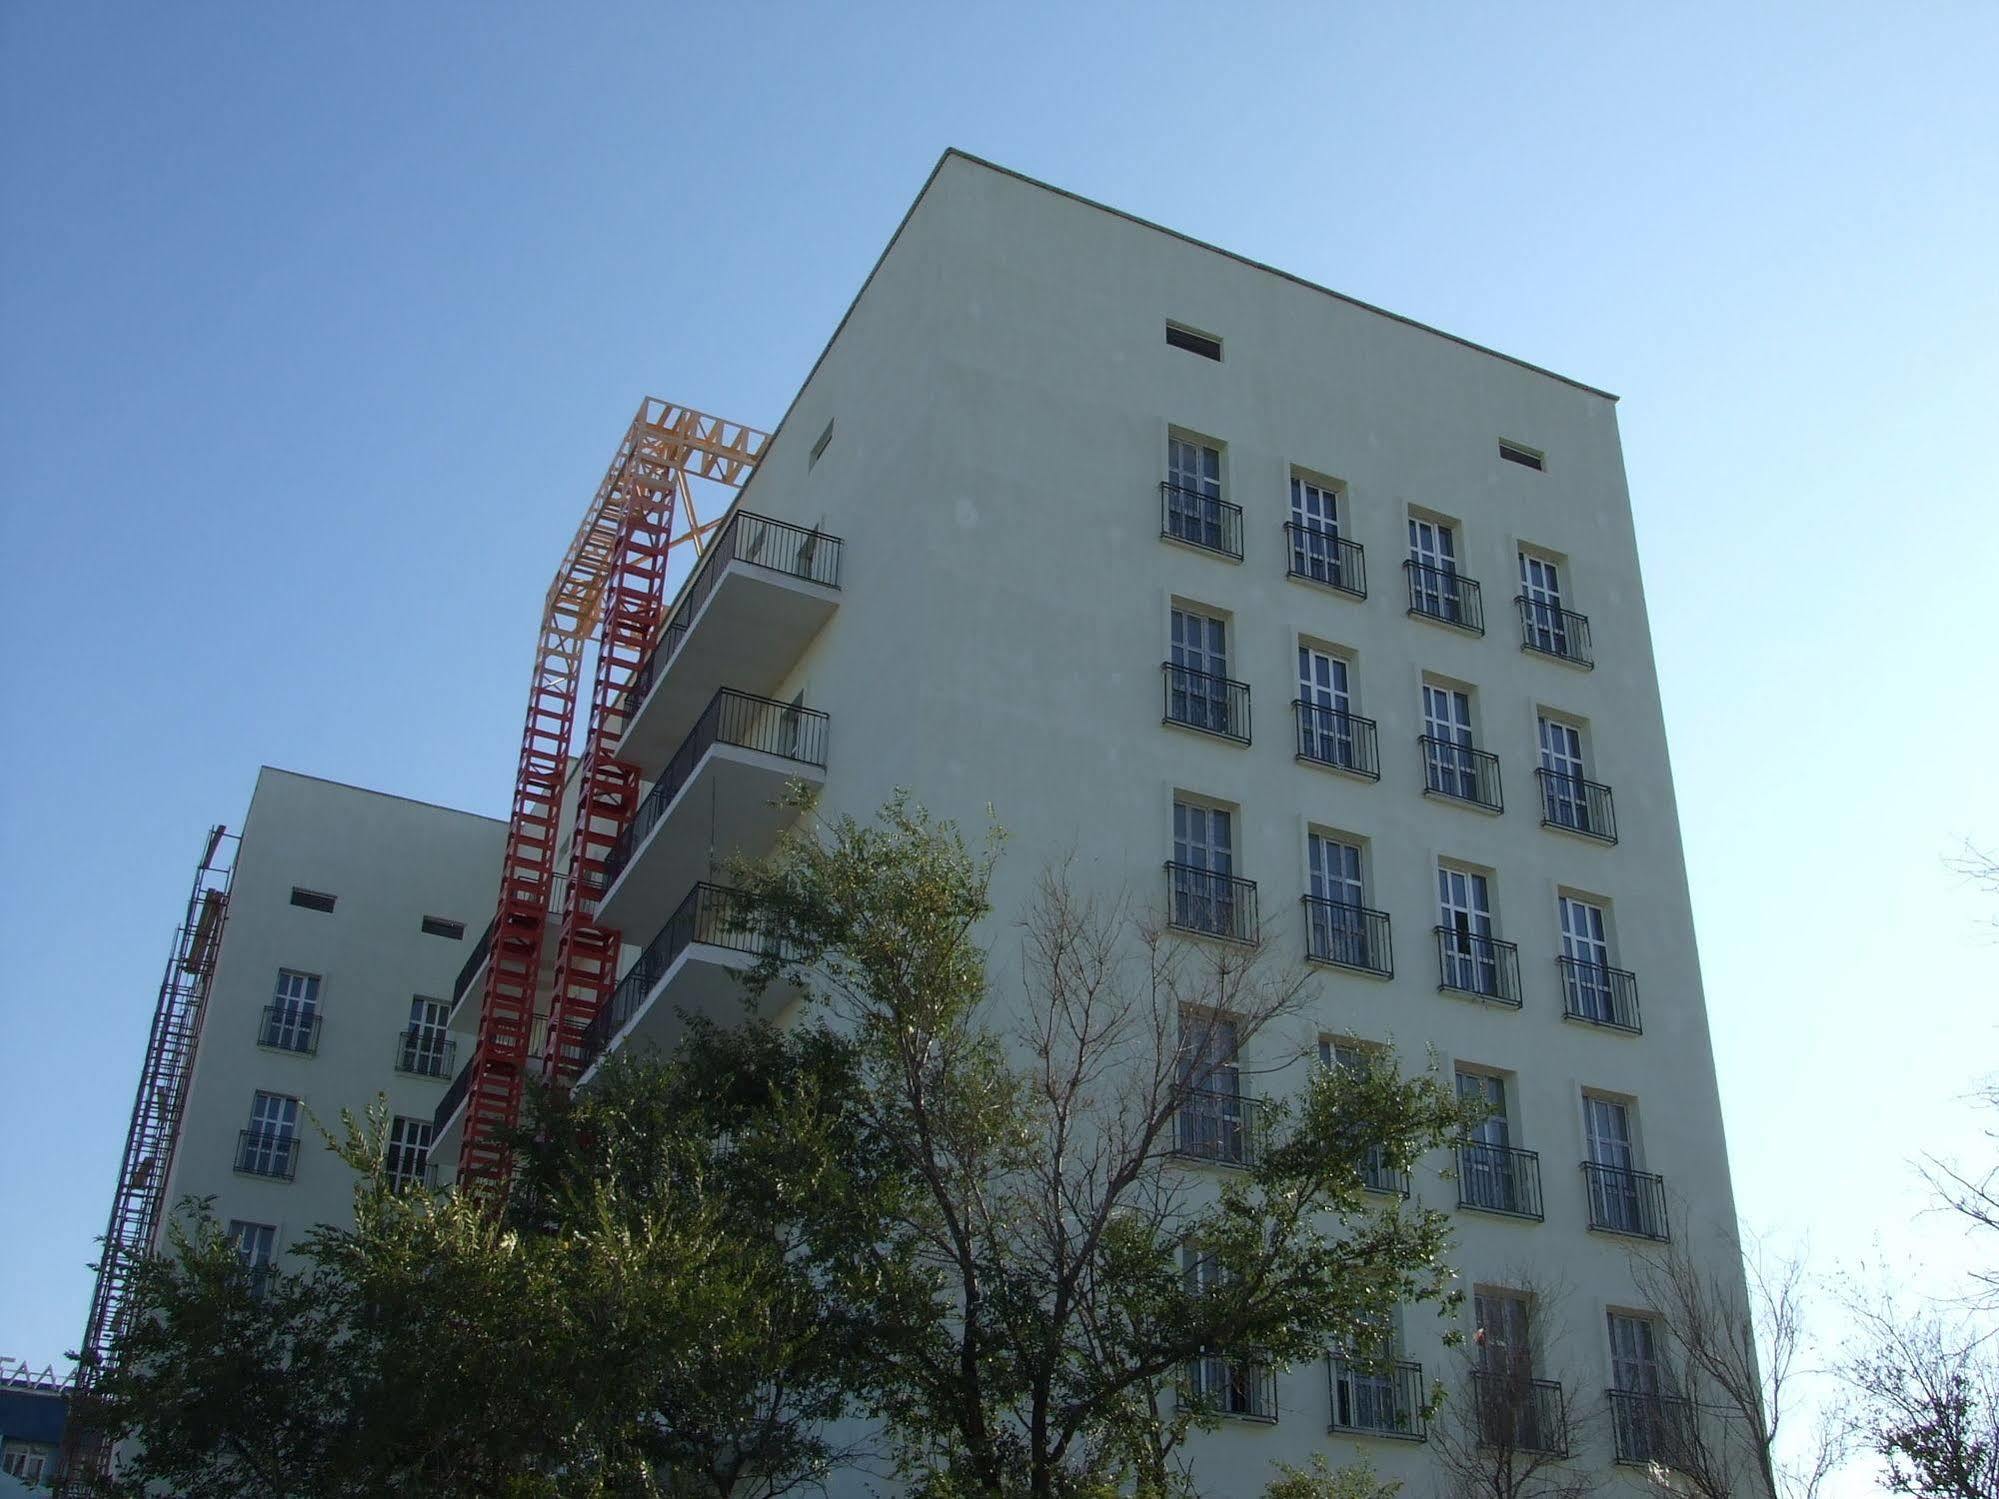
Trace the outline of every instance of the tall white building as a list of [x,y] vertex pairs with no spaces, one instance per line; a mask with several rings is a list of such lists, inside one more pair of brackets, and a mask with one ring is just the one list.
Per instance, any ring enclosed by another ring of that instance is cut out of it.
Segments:
[[260,772],[235,856],[207,992],[191,1047],[191,1068],[162,1196],[162,1227],[184,1197],[208,1198],[248,1262],[263,1265],[290,1249],[315,1223],[351,1223],[353,1174],[327,1147],[324,1131],[338,1135],[342,1110],[361,1115],[379,1094],[391,1120],[391,1167],[417,1180],[425,1176],[434,1111],[455,1069],[455,1045],[444,1023],[452,992],[494,904],[503,822],[268,767]]
[[[683,586],[639,687],[620,751],[649,782],[598,911],[625,938],[624,978],[589,1047],[670,1043],[679,1009],[738,1014],[744,953],[721,882],[728,857],[768,851],[786,819],[772,802],[794,778],[821,787],[826,811],[869,816],[897,787],[973,827],[991,803],[1010,836],[994,894],[999,923],[1023,912],[1042,869],[1070,855],[1079,881],[1132,892],[1194,939],[1274,943],[1318,970],[1310,1024],[1322,1057],[1389,1042],[1413,1061],[1428,1049],[1495,1112],[1476,1140],[1404,1182],[1376,1183],[1453,1212],[1469,1327],[1485,1328],[1488,1361],[1537,1348],[1519,1439],[1552,1443],[1589,1409],[1588,1465],[1646,1456],[1646,1424],[1620,1414],[1608,1392],[1656,1389],[1659,1334],[1629,1272],[1632,1248],[1733,1223],[1731,1191],[1660,705],[1612,396],[955,152],[945,155],[771,438],[725,529]],[[1403,1370],[1383,1376],[1332,1362],[1229,1383],[1233,1420],[1198,1449],[1203,1493],[1254,1493],[1270,1475],[1266,1460],[1365,1449],[1383,1474],[1421,1482],[1436,1456],[1412,1410],[1421,1381],[1461,1371],[1434,1318],[1413,1317],[1396,1334]],[[1224,1171],[1263,1058],[1252,1055],[1187,1138]],[[439,1158],[454,1157],[465,1119],[462,1083],[440,1114]],[[474,991],[451,1020],[466,1048],[479,1023]]]

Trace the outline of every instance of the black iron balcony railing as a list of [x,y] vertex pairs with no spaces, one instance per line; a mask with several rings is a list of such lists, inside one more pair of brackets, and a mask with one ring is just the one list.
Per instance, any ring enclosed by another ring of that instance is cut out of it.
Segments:
[[1244,1420],[1275,1423],[1277,1415],[1275,1368],[1266,1360],[1201,1356],[1187,1363],[1183,1387],[1192,1398],[1217,1414]]
[[707,751],[719,744],[756,751],[816,767],[824,768],[830,718],[826,712],[725,688],[719,689],[664,769],[605,859],[604,881],[606,889],[624,869],[635,851],[652,831]]
[[1537,769],[1542,801],[1542,825],[1573,832],[1611,844],[1618,842],[1611,787],[1541,766]]
[[1355,1358],[1334,1354],[1328,1359],[1332,1430],[1420,1442],[1426,1438],[1424,1412],[1426,1397],[1420,1364],[1407,1360]]
[[1636,1034],[1641,1032],[1638,992],[1635,974],[1618,968],[1564,956],[1557,958],[1567,1017]]
[[1168,886],[1168,924],[1181,930],[1246,944],[1257,943],[1260,931],[1255,882],[1187,864],[1168,861],[1165,866]]
[[1215,552],[1239,561],[1243,556],[1243,513],[1240,506],[1201,492],[1162,482],[1160,486],[1162,507],[1161,526],[1162,537]]
[[297,1159],[297,1136],[292,1130],[268,1128],[252,1128],[239,1132],[239,1144],[234,1169],[241,1174],[289,1181],[295,1178]]
[[1251,742],[1250,689],[1246,683],[1168,662],[1162,664],[1164,688],[1164,722],[1196,729],[1247,744]]
[[455,1039],[441,1028],[432,1026],[412,1026],[404,1029],[397,1036],[394,1068],[397,1072],[440,1079],[449,1075],[455,1058]]
[[1570,1447],[1563,1390],[1559,1381],[1541,1380],[1503,1369],[1474,1371],[1473,1379],[1477,1424],[1482,1446],[1566,1457]]
[[1363,547],[1333,532],[1289,521],[1285,528],[1289,552],[1288,576],[1320,584],[1359,599],[1366,599],[1367,593]]
[[1473,995],[1518,1008],[1522,1003],[1517,945],[1455,926],[1435,927],[1440,967],[1439,989]]
[[634,678],[624,701],[627,714],[643,703],[656,679],[670,664],[693,621],[728,566],[738,561],[836,589],[840,586],[842,539],[814,529],[805,528],[740,510],[730,518],[708,548],[654,648]]
[[1589,1228],[1607,1232],[1662,1241],[1670,1239],[1663,1177],[1655,1174],[1587,1161],[1582,1163],[1589,1205]]
[[1500,765],[1496,755],[1432,735],[1421,735],[1418,740],[1425,771],[1424,794],[1463,802],[1493,812],[1503,812]]
[[1366,907],[1307,895],[1301,898],[1305,911],[1308,960],[1326,963],[1387,978],[1393,976],[1391,925],[1389,914]]
[[1534,1151],[1476,1141],[1462,1141],[1458,1148],[1459,1206],[1540,1221],[1544,1218],[1539,1157]]
[[316,1054],[321,1019],[316,1007],[293,1003],[269,1005],[263,1008],[257,1042],[263,1048],[309,1055]]
[[1523,595],[1514,598],[1521,622],[1523,649],[1550,656],[1587,669],[1593,669],[1593,655],[1588,617],[1550,603],[1530,599]]
[[770,935],[757,921],[738,891],[704,882],[696,884],[623,976],[608,1003],[598,1012],[582,1036],[579,1061],[584,1068],[594,1062],[638,1011],[678,957],[692,944],[712,945],[761,957],[775,949],[789,956],[793,950]]
[[1616,1461],[1621,1464],[1684,1470],[1695,1452],[1695,1408],[1690,1400],[1675,1396],[1612,1389],[1607,1394],[1612,1422]]
[[1177,1096],[1172,1153],[1178,1156],[1222,1165],[1243,1166],[1254,1164],[1257,1158],[1259,1101],[1232,1090],[1210,1088],[1182,1087]]
[[1440,622],[1479,635],[1484,635],[1481,589],[1476,581],[1455,571],[1410,559],[1403,563],[1408,587],[1408,613]]
[[474,1061],[469,1059],[458,1072],[440,1100],[433,1116],[433,1138],[442,1132],[448,1122],[464,1102],[469,1091]]
[[497,914],[490,921],[458,973],[451,992],[451,1003],[454,1008],[462,998],[489,955],[496,931],[498,918]]
[[1298,737],[1296,755],[1299,760],[1336,769],[1371,780],[1380,779],[1377,727],[1375,721],[1325,706],[1294,699],[1293,705]]
[[1385,1147],[1376,1146],[1370,1148],[1362,1160],[1360,1171],[1361,1184],[1364,1190],[1384,1195],[1406,1198],[1410,1196],[1410,1177],[1408,1172],[1396,1169],[1390,1165]]

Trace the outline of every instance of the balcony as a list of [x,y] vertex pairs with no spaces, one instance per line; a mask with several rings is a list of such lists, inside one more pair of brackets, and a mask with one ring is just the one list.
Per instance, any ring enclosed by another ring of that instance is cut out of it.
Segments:
[[1649,1173],[1586,1161],[1582,1163],[1588,1197],[1589,1227],[1599,1231],[1663,1242],[1669,1238],[1667,1211],[1663,1177]]
[[1454,571],[1410,559],[1403,564],[1408,586],[1408,614],[1440,623],[1480,636],[1484,634],[1481,592],[1478,582]]
[[1612,1421],[1616,1460],[1619,1464],[1684,1470],[1697,1449],[1694,1406],[1688,1399],[1653,1393],[1610,1390],[1607,1395]]
[[1287,576],[1323,586],[1359,599],[1366,599],[1367,591],[1363,547],[1326,529],[1286,522],[1285,529],[1290,559]]
[[1297,733],[1296,757],[1299,761],[1340,771],[1374,782],[1380,778],[1376,722],[1326,706],[1295,700],[1293,704]]
[[1277,1420],[1275,1368],[1264,1360],[1241,1360],[1205,1355],[1189,1362],[1184,1373],[1184,1391],[1188,1396],[1216,1414],[1249,1421],[1273,1423]]
[[455,1056],[456,1040],[443,1030],[433,1027],[412,1026],[404,1029],[397,1035],[394,1068],[398,1073],[433,1078],[442,1078],[450,1075]]
[[1258,1101],[1231,1089],[1182,1088],[1176,1110],[1171,1153],[1182,1158],[1228,1166],[1254,1165],[1258,1151]]
[[1389,914],[1361,906],[1309,896],[1301,897],[1306,919],[1307,959],[1384,978],[1393,977],[1391,926]]
[[1542,826],[1570,832],[1609,844],[1618,842],[1611,788],[1605,785],[1543,767],[1537,769],[1542,801]]
[[725,688],[718,691],[661,773],[606,860],[607,887],[598,905],[598,924],[620,931],[643,929],[716,863],[737,854],[753,858],[768,851],[799,810],[782,802],[789,783],[823,784],[830,719],[826,713]]
[[1168,861],[1165,866],[1168,886],[1168,922],[1177,930],[1252,946],[1260,940],[1256,882],[1186,864]]
[[1454,801],[1496,814],[1504,811],[1499,762],[1496,755],[1430,735],[1421,735],[1418,740],[1425,771],[1424,794]]
[[740,510],[722,526],[685,587],[653,651],[635,677],[625,700],[630,714],[617,757],[646,768],[658,766],[724,684],[755,694],[773,692],[837,609],[843,546],[840,538]]
[[238,1174],[288,1181],[295,1179],[298,1152],[296,1134],[289,1130],[252,1128],[239,1132],[239,1142],[234,1168]]
[[1352,1359],[1336,1354],[1328,1358],[1331,1409],[1329,1427],[1331,1431],[1417,1442],[1426,1439],[1424,1412],[1426,1396],[1420,1363],[1389,1359]]
[[490,954],[497,927],[498,918],[497,913],[487,925],[455,979],[450,998],[450,1009],[455,1009],[481,976]]
[[1522,1003],[1517,945],[1460,928],[1439,925],[1435,929],[1440,969],[1439,990],[1464,994],[1518,1008]]
[[1594,665],[1588,617],[1549,603],[1516,596],[1515,601],[1521,624],[1523,649],[1590,670]]
[[1558,1381],[1533,1379],[1523,1370],[1475,1370],[1473,1377],[1476,1417],[1481,1445],[1492,1449],[1521,1451],[1565,1458],[1570,1454],[1563,1388]]
[[1636,1034],[1642,1033],[1636,977],[1629,971],[1564,956],[1556,958],[1564,995],[1565,1017],[1595,1025]]
[[1463,1141],[1458,1148],[1459,1206],[1470,1209],[1540,1221],[1544,1220],[1539,1160],[1537,1152],[1475,1141]]
[[434,1156],[442,1154],[440,1147],[447,1130],[462,1111],[468,1094],[474,1062],[470,1058],[456,1075],[439,1102],[433,1116],[433,1135],[432,1152]]
[[320,1025],[320,1016],[315,1006],[292,1003],[265,1006],[262,1010],[257,1045],[266,1049],[305,1055],[316,1054]]
[[1159,485],[1161,497],[1161,538],[1208,551],[1239,562],[1243,556],[1243,513],[1241,507],[1214,496],[1163,482]]
[[1245,744],[1250,743],[1250,687],[1245,683],[1167,662],[1162,664],[1164,692],[1164,723],[1186,727]]
[[[741,1018],[748,996],[740,977],[778,944],[754,922],[735,891],[706,882],[695,885],[624,975],[610,999],[584,1032],[581,1059],[585,1074],[609,1050],[633,1045],[665,1052],[676,1043],[688,1015],[722,1022]],[[786,1004],[797,992],[785,985],[781,998]]]
[[1409,1173],[1391,1167],[1384,1146],[1370,1147],[1360,1166],[1360,1179],[1363,1190],[1385,1196],[1408,1198],[1411,1190]]

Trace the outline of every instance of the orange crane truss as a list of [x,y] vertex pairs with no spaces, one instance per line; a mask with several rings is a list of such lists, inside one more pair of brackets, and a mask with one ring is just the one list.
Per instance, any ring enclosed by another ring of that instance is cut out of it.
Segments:
[[593,921],[607,853],[637,807],[641,770],[614,757],[631,709],[627,692],[653,645],[664,613],[666,575],[672,550],[691,543],[698,555],[720,517],[704,526],[695,512],[689,480],[697,477],[737,490],[747,481],[769,439],[767,433],[649,397],[642,402],[555,574],[545,599],[506,842],[498,906],[467,1093],[459,1179],[505,1185],[511,1163],[506,1140],[516,1126],[536,1035],[537,991],[548,918],[555,904],[557,849],[585,642],[601,624],[595,679],[580,761],[575,821],[561,901],[555,980],[542,1042],[541,1073],[560,1087],[573,1083],[581,1065],[580,1039],[615,986],[621,935]]

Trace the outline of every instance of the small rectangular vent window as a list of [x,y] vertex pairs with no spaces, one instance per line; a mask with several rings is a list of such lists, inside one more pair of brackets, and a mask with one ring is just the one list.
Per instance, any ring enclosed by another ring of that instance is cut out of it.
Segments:
[[1541,453],[1502,440],[1499,444],[1499,451],[1502,459],[1538,471],[1544,470],[1544,458]]
[[462,940],[465,930],[464,923],[427,915],[422,918],[421,929],[424,934],[442,937],[454,940]]
[[335,908],[336,899],[334,895],[293,886],[290,899],[292,905],[330,914]]
[[1222,359],[1222,343],[1220,339],[1169,323],[1166,326],[1166,341],[1170,346],[1185,350],[1218,362]]
[[830,443],[834,429],[834,419],[829,419],[828,423],[813,445],[808,456],[808,469],[815,466]]

